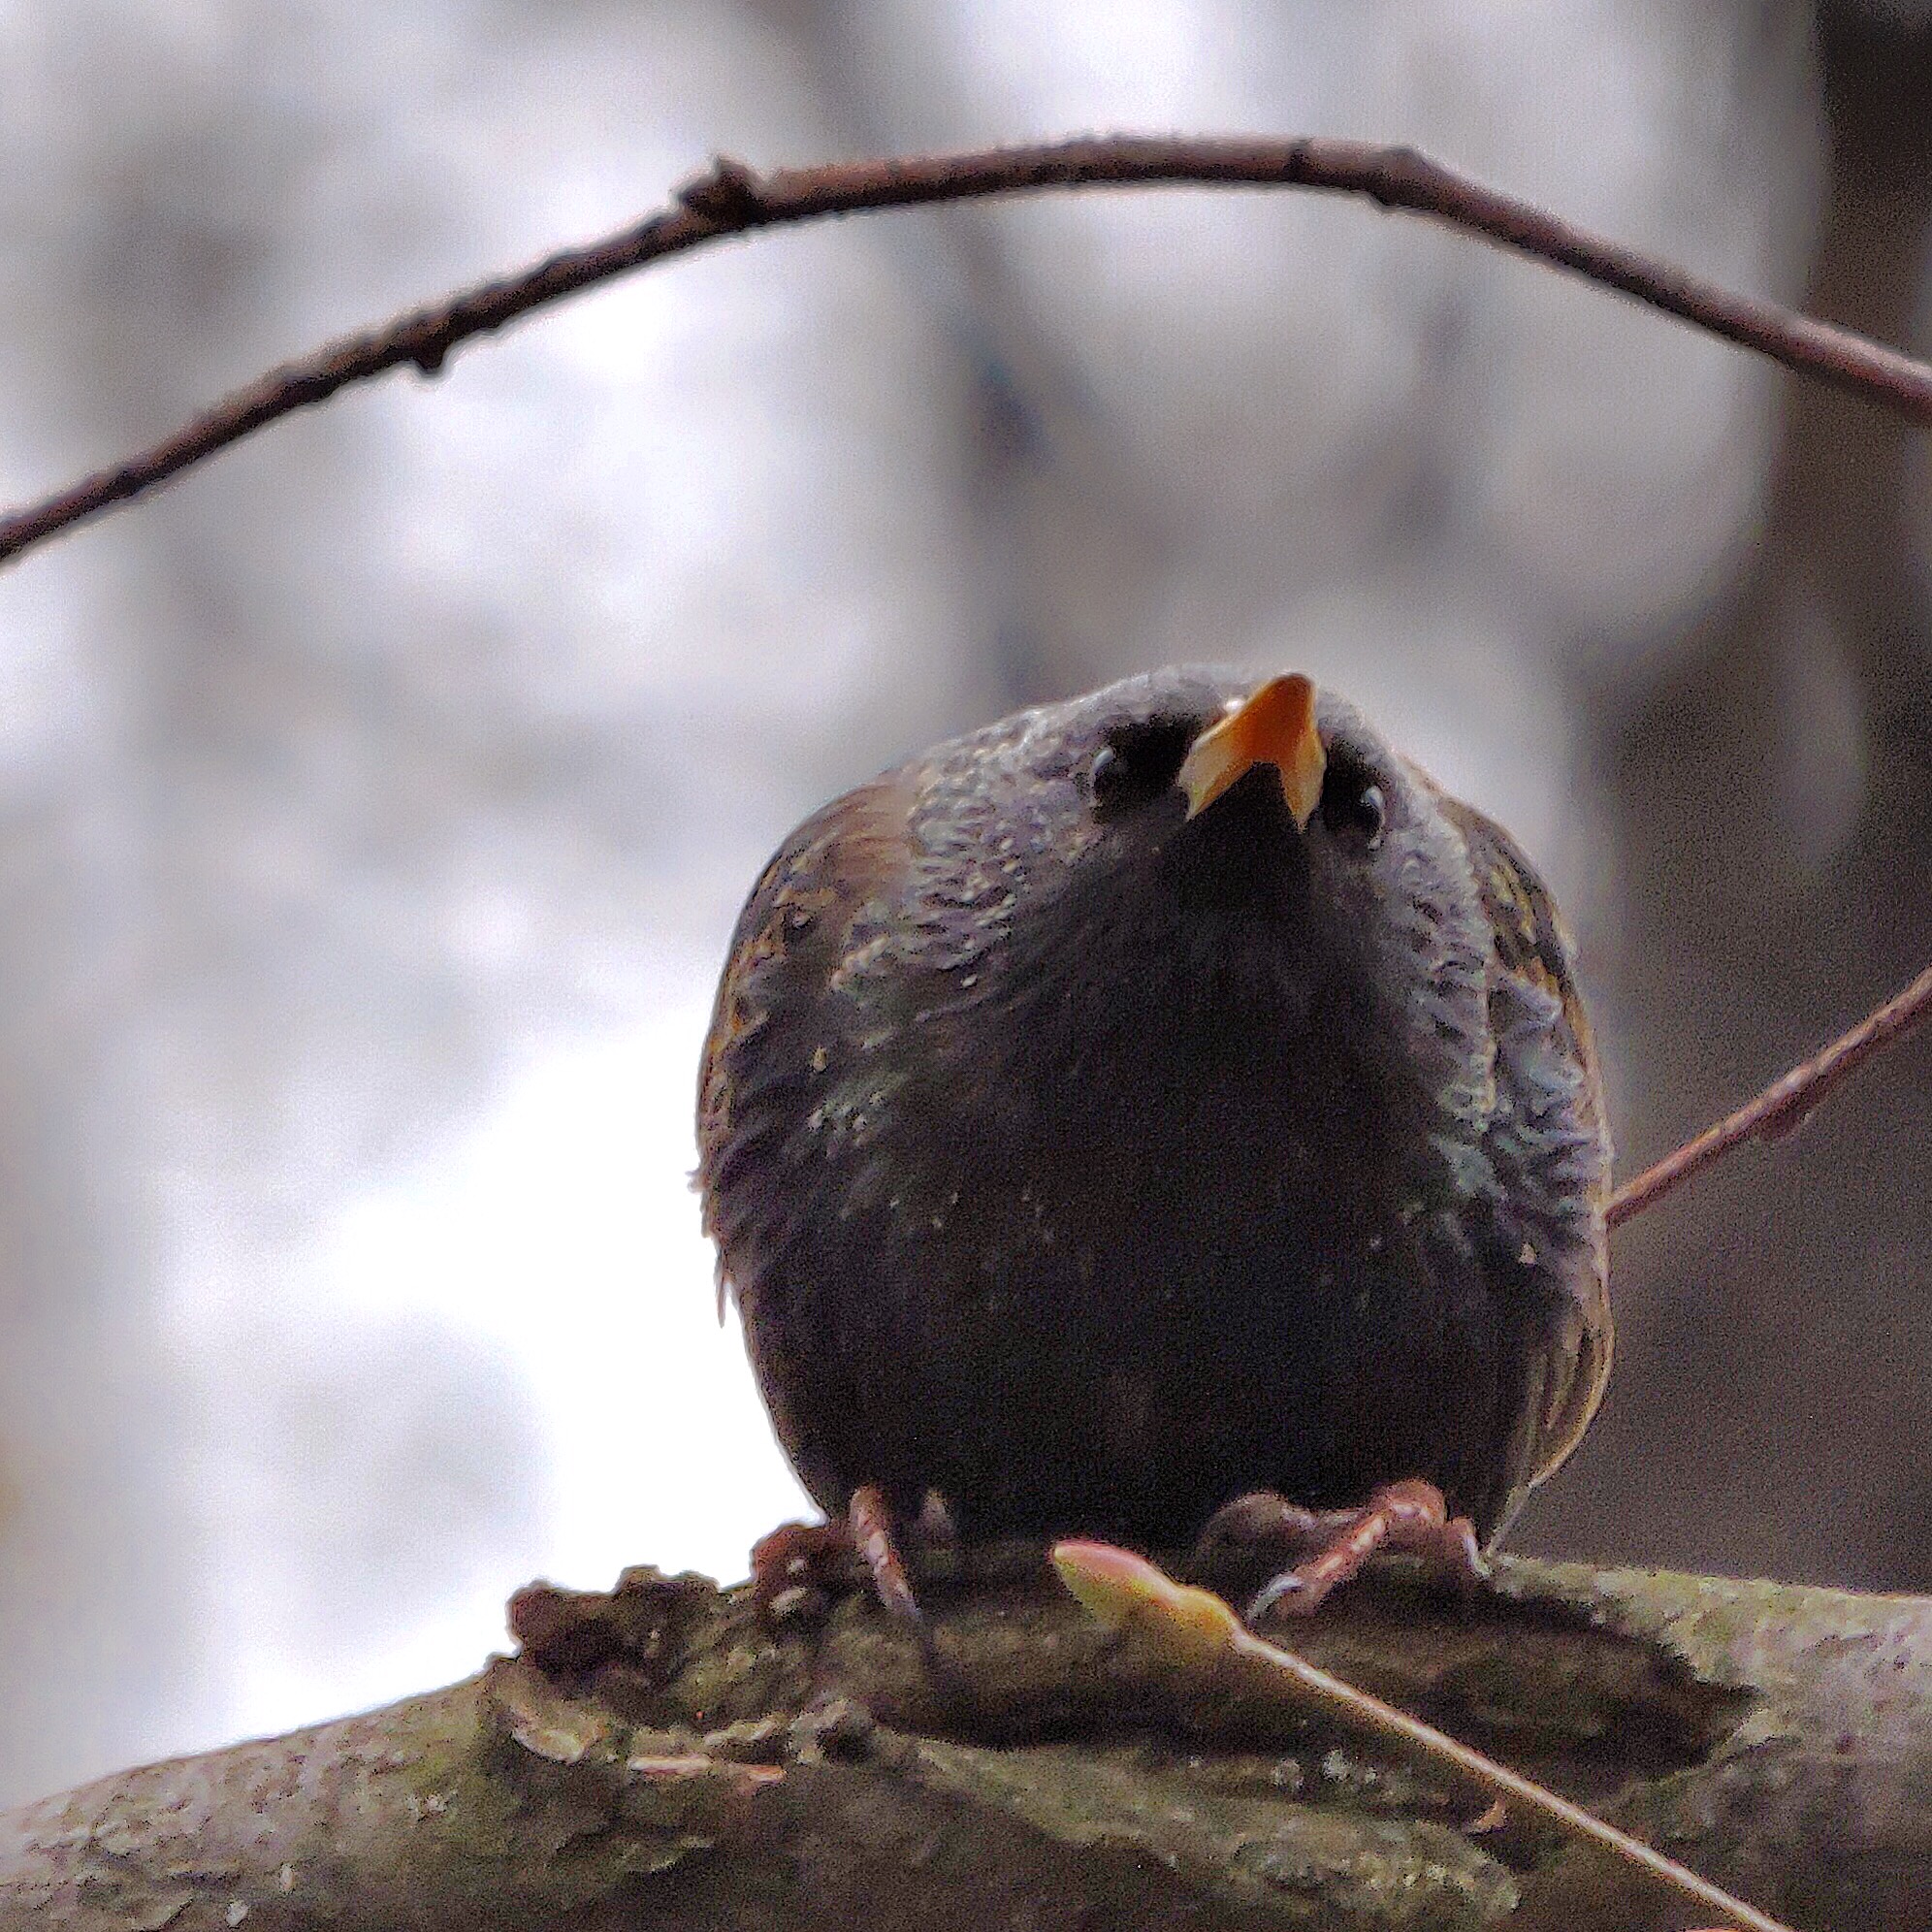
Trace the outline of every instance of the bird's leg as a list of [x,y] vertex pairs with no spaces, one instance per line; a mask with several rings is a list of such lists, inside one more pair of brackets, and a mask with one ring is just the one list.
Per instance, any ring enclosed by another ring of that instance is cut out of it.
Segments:
[[1360,1508],[1314,1511],[1265,1491],[1240,1497],[1214,1513],[1196,1543],[1197,1562],[1232,1545],[1275,1551],[1290,1562],[1254,1596],[1245,1615],[1251,1626],[1272,1611],[1305,1615],[1315,1610],[1335,1589],[1353,1579],[1378,1551],[1406,1553],[1420,1558],[1432,1574],[1465,1594],[1487,1582],[1489,1573],[1470,1521],[1450,1515],[1440,1491],[1426,1480],[1411,1478],[1381,1486]]
[[870,1483],[855,1490],[848,1508],[849,1532],[866,1566],[878,1598],[890,1617],[917,1635],[923,1649],[930,1647],[930,1632],[913,1588],[894,1535],[892,1517],[882,1491]]
[[922,1550],[931,1555],[955,1560],[960,1556],[962,1549],[961,1537],[950,1506],[941,1492],[929,1488],[924,1495],[917,1529],[918,1539]]

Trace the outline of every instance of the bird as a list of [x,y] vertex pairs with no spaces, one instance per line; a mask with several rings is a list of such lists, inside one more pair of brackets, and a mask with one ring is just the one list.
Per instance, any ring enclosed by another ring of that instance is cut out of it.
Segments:
[[[1513,838],[1401,755],[1351,703],[1303,676],[1180,665],[1027,710],[907,758],[805,819],[763,869],[735,926],[701,1063],[697,1112],[702,1213],[777,1439],[836,1537],[863,1550],[886,1602],[918,1619],[897,1546],[922,1517],[968,1540],[1085,1535],[1158,1551],[1277,1538],[1285,1563],[1248,1612],[1311,1608],[1385,1545],[1476,1574],[1525,1498],[1577,1445],[1600,1401],[1613,1351],[1604,1222],[1611,1154],[1597,1060],[1567,934],[1551,895]],[[759,1550],[781,1568],[798,1547],[781,1535]]]

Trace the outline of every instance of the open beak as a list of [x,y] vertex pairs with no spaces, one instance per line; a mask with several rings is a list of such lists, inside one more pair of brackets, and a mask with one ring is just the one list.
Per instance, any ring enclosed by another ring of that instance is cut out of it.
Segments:
[[1305,829],[1321,794],[1327,759],[1315,724],[1315,688],[1307,676],[1293,674],[1270,678],[1244,699],[1231,702],[1223,716],[1194,739],[1175,780],[1188,801],[1187,818],[1193,819],[1242,778],[1253,765],[1264,763],[1275,768],[1285,799],[1298,829]]

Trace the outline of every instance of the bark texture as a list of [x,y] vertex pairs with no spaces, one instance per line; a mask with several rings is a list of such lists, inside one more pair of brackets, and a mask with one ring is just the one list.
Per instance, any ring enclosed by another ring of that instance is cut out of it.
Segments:
[[[1153,1677],[1060,1593],[1036,1553],[967,1580],[927,1583],[944,1666],[937,1676],[863,1595],[793,1592],[774,1628],[743,1592],[639,1568],[607,1596],[530,1589],[511,1607],[524,1648],[455,1687],[296,1734],[122,1774],[0,1817],[0,1926],[61,1932],[384,1932],[719,1927],[934,1932],[1101,1927],[1641,1928],[1682,1925],[1672,1908],[1583,1856],[1455,1805],[1409,1773],[1370,1760],[1284,1705],[1229,1702],[1173,1675]],[[1932,1600],[1516,1561],[1503,1562],[1498,1597],[1464,1611],[1431,1602],[1399,1574],[1338,1598],[1299,1642],[1306,1655],[1564,1790],[1801,1928],[1932,1923]]]

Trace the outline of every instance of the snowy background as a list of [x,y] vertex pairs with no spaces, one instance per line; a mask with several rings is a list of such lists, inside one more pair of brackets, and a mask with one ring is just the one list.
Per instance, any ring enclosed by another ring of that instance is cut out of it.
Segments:
[[[1921,466],[1879,419],[1605,296],[1414,223],[1306,197],[1156,193],[894,214],[729,246],[598,292],[416,378],[351,394],[0,573],[0,1800],[446,1681],[500,1643],[502,1599],[533,1574],[596,1587],[633,1561],[740,1575],[748,1543],[801,1501],[758,1413],[735,1332],[719,1333],[689,1174],[696,1054],[729,922],[767,851],[806,809],[912,748],[1026,702],[1185,657],[1304,668],[1352,694],[1445,781],[1507,821],[1548,868],[1584,937],[1629,1172],[1902,982],[1932,950],[1932,675]],[[1105,128],[1340,132],[1406,141],[1728,283],[1922,340],[1932,48],[1900,9],[1299,0],[1177,4],[788,0],[0,0],[0,498],[18,501],[157,435],[235,383],[336,332],[632,218],[722,148],[758,163]],[[1620,1244],[1621,1369],[1610,1410],[1518,1545],[1905,1586],[1927,1583],[1928,1072],[1923,1051],[1874,1076],[1872,1106],[1657,1214]]]

